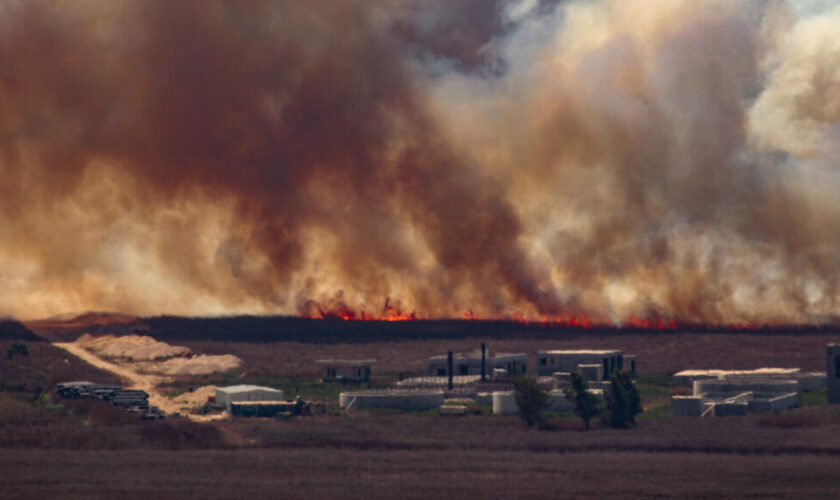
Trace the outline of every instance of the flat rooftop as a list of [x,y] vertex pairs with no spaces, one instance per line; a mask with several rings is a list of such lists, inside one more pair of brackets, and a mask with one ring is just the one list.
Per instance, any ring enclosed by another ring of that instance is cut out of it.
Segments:
[[231,393],[248,392],[257,390],[277,392],[281,392],[283,391],[274,388],[254,385],[234,385],[236,386],[220,387],[215,388],[217,391],[221,391],[227,393]]
[[714,377],[732,375],[754,375],[758,376],[765,375],[790,375],[801,372],[799,368],[787,368],[765,367],[756,369],[742,370],[705,369],[698,369],[684,370],[674,374],[674,376],[688,377],[697,376],[710,376]]
[[609,355],[623,354],[623,351],[619,350],[596,350],[583,349],[579,350],[549,350],[537,351],[537,354],[554,355],[596,355],[600,356]]
[[[527,353],[502,353],[486,352],[486,360],[497,360],[509,358],[527,358]],[[477,351],[465,353],[462,352],[458,353],[453,353],[453,360],[481,360],[481,351]],[[429,361],[446,360],[448,355],[446,354],[429,357]]]

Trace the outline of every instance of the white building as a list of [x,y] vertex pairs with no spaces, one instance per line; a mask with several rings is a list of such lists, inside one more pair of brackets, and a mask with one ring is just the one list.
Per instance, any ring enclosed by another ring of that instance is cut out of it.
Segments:
[[713,380],[722,379],[720,380],[736,381],[740,379],[752,379],[759,378],[777,380],[795,380],[798,386],[797,390],[801,392],[809,392],[819,390],[826,384],[825,372],[803,372],[798,368],[787,368],[765,367],[763,368],[744,370],[698,369],[686,370],[675,373],[673,377],[675,385],[683,385],[692,386],[696,381]]
[[[526,373],[527,363],[527,355],[523,353],[499,353],[487,352],[485,359],[485,375],[490,378],[495,373],[503,372],[507,375],[520,375]],[[482,359],[481,350],[468,353],[453,353],[453,376],[481,375],[481,367]],[[428,376],[448,376],[448,354],[428,357]]]
[[284,401],[284,391],[272,388],[253,385],[237,385],[225,387],[217,387],[215,400],[217,405],[224,406],[229,413],[231,409],[230,403],[242,401]]
[[[633,357],[632,372],[629,366],[625,370],[624,361],[624,353],[620,350],[548,350],[537,352],[537,375],[549,376],[556,372],[569,373],[581,373],[580,365],[599,365],[597,376],[600,380],[608,380],[613,371],[624,370],[631,374],[635,376],[635,357]],[[585,367],[586,373],[590,371],[591,367]]]
[[371,368],[377,361],[373,359],[361,359],[357,360],[349,359],[323,359],[315,361],[321,368],[323,381],[341,381],[366,382],[371,379]]

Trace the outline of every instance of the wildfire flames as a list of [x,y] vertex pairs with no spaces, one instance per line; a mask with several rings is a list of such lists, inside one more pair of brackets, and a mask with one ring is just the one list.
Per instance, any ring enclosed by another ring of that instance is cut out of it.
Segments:
[[673,331],[685,325],[737,325],[840,324],[840,83],[840,7],[831,2],[728,0],[458,0],[258,0],[0,1],[0,314],[26,319],[86,310],[185,315],[276,314],[351,321],[407,321],[444,318],[578,329],[617,328]]

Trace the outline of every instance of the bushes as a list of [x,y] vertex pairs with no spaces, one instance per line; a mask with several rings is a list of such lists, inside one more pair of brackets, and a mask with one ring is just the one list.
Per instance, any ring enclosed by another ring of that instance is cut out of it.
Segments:
[[18,342],[13,342],[9,347],[6,352],[6,358],[10,360],[16,355],[26,356],[30,355],[26,344]]
[[572,372],[569,376],[569,382],[570,386],[564,390],[565,398],[573,403],[575,407],[574,411],[583,421],[585,430],[589,430],[591,418],[597,416],[599,411],[598,406],[598,401],[595,395],[589,392],[586,383],[580,375]]
[[520,416],[527,424],[530,428],[535,423],[541,423],[545,412],[549,406],[549,394],[532,378],[521,376],[513,379],[515,399]]
[[609,387],[604,390],[604,403],[598,408],[596,397],[588,391],[586,383],[579,374],[573,373],[569,374],[569,386],[565,391],[565,397],[575,405],[574,413],[582,419],[585,429],[589,429],[589,422],[591,418],[600,415],[602,425],[614,428],[627,428],[635,424],[635,416],[642,411],[640,396],[629,375],[622,371],[617,371],[612,374]]
[[601,415],[603,424],[613,428],[627,428],[635,424],[635,416],[642,411],[639,392],[633,384],[628,374],[622,371],[615,371],[610,378],[610,385],[604,392],[604,407]]

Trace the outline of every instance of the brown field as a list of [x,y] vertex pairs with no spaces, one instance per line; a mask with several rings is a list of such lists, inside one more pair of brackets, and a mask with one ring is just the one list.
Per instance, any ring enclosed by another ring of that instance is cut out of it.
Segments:
[[0,486],[5,498],[69,497],[192,498],[430,498],[484,498],[494,496],[510,498],[656,498],[835,498],[840,484],[840,411],[823,411],[802,420],[799,427],[779,427],[761,417],[725,419],[667,419],[643,422],[629,431],[605,430],[548,432],[525,428],[516,417],[473,416],[458,418],[371,413],[285,421],[259,420],[232,422],[220,426],[227,437],[223,444],[213,438],[180,445],[164,441],[124,447],[80,450],[26,448],[0,449]]
[[189,341],[177,342],[197,352],[212,354],[232,353],[244,360],[244,371],[253,376],[282,376],[317,375],[316,359],[334,357],[378,359],[373,373],[394,375],[401,373],[423,374],[426,370],[426,359],[432,355],[445,354],[447,350],[470,351],[478,348],[483,340],[493,352],[526,352],[529,357],[529,368],[535,367],[535,351],[551,349],[601,348],[622,349],[626,354],[637,354],[638,372],[645,374],[669,374],[685,369],[718,368],[722,369],[755,368],[768,366],[799,367],[807,371],[825,371],[825,345],[830,342],[840,342],[840,333],[824,334],[783,334],[687,333],[601,334],[582,332],[568,332],[549,337],[534,338],[510,336],[498,339],[429,339],[331,343],[276,342],[260,343],[204,341]]
[[0,486],[6,498],[308,498],[622,498],[835,498],[839,487],[839,457],[673,453],[588,452],[572,453],[466,450],[390,451],[346,449],[274,449],[266,450],[149,452],[118,451],[90,452],[27,450],[14,456],[0,453]]
[[[518,418],[481,415],[444,418],[430,413],[402,414],[384,411],[337,412],[314,418],[252,419],[201,424],[179,419],[145,422],[101,402],[57,400],[50,392],[57,381],[80,378],[107,381],[109,376],[44,343],[28,342],[30,356],[0,360],[3,389],[0,393],[0,490],[2,498],[192,498],[487,498],[836,498],[840,485],[840,406],[808,405],[776,415],[698,419],[646,416],[631,430],[596,429],[583,433],[576,418],[553,418],[545,431],[526,428]],[[815,334],[649,333],[639,334],[570,332],[536,337],[507,335],[485,340],[491,350],[529,352],[531,367],[536,350],[558,348],[618,348],[637,355],[642,374],[663,375],[686,368],[796,366],[809,370],[824,370],[824,344],[840,340],[840,335]],[[278,384],[310,379],[318,373],[313,360],[324,357],[373,357],[379,360],[374,372],[388,379],[399,373],[424,373],[426,357],[447,351],[475,349],[483,339],[472,337],[358,341],[335,343],[295,342],[229,342],[198,340],[168,341],[207,354],[233,353],[244,360],[243,368],[225,376],[225,381],[270,381]],[[643,395],[643,401],[662,403],[669,389],[663,393]]]

